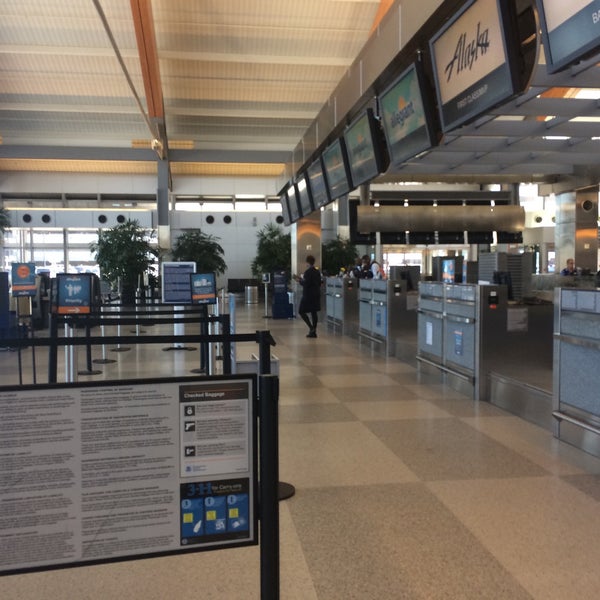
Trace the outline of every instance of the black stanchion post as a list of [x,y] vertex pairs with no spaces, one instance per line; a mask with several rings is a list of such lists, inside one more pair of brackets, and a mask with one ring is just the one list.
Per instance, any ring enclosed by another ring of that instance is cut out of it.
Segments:
[[48,360],[48,383],[57,383],[57,354],[58,350],[57,329],[58,325],[57,322],[57,318],[55,314],[51,313],[49,317],[49,334],[50,340]]
[[[271,374],[271,345],[275,343],[269,331],[257,331],[257,337],[259,345],[259,374]],[[279,499],[284,500],[292,497],[295,493],[295,488],[292,484],[285,482],[279,482]]]
[[[223,358],[223,374],[232,374],[232,368],[231,342],[229,337],[227,337],[223,344],[222,348]],[[230,336],[230,314],[222,314],[220,318],[221,318],[222,328],[221,326],[222,331],[225,335]]]
[[86,336],[86,370],[77,372],[81,375],[93,375],[100,374],[103,372],[100,370],[96,370],[92,368],[92,362],[91,335],[91,327],[90,323],[89,316],[86,316],[85,324]]
[[260,447],[259,460],[260,478],[259,482],[260,556],[261,586],[261,600],[279,600],[280,596],[279,518],[278,471],[278,377],[271,375],[260,375],[259,380],[260,399],[259,428]]

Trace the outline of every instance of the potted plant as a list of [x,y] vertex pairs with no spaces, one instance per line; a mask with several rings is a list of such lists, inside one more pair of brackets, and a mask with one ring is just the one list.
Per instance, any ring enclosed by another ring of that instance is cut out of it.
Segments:
[[224,251],[222,247],[218,242],[220,238],[204,233],[198,229],[194,229],[182,232],[177,238],[171,253],[173,260],[178,261],[186,261],[195,262],[197,272],[215,272],[217,275],[225,273],[227,266],[224,258]]
[[330,276],[334,276],[338,274],[342,268],[346,269],[350,266],[353,266],[358,255],[356,247],[350,241],[337,236],[337,238],[329,241],[322,244],[322,263],[323,273]]
[[118,289],[120,283],[121,299],[122,304],[135,304],[135,293],[137,288],[142,286],[143,274],[149,272],[149,268],[155,261],[158,254],[157,249],[150,244],[150,240],[154,235],[154,231],[150,235],[134,220],[129,220],[110,229],[98,230],[98,240],[90,244],[90,249],[94,254],[100,269],[101,277],[109,282],[114,289]]
[[257,254],[252,263],[251,267],[253,275],[260,279],[263,274],[269,274],[278,271],[285,271],[289,275],[291,271],[291,234],[284,234],[282,228],[270,222],[257,232],[258,239],[257,250]]
[[0,237],[1,239],[4,233],[10,226],[10,217],[8,212],[6,208],[0,206]]

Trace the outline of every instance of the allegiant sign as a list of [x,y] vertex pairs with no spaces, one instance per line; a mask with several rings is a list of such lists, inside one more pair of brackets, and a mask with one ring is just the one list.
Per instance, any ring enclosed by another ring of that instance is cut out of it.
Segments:
[[511,53],[507,48],[505,26],[506,15],[501,10],[507,4],[498,0],[472,0],[446,25],[430,40],[430,48],[433,61],[437,95],[443,131],[447,131],[472,120],[490,108],[507,99],[515,92]]

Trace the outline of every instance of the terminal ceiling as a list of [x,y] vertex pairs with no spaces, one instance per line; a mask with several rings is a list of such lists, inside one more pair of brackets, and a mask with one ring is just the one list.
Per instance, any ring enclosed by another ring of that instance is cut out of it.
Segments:
[[[402,18],[402,2],[385,0],[71,0],[0,0],[0,173],[20,171],[131,173],[156,173],[157,155],[168,158],[172,176],[262,176],[285,182],[292,158],[325,104],[334,101],[337,87],[392,18]],[[598,181],[600,134],[600,70],[594,58],[560,73],[546,74],[542,49],[527,92],[471,124],[444,136],[439,146],[384,175],[380,181],[557,182],[564,180]],[[460,7],[460,0],[423,0],[442,17]],[[339,115],[338,132],[352,115]],[[364,97],[378,93],[375,84]]]

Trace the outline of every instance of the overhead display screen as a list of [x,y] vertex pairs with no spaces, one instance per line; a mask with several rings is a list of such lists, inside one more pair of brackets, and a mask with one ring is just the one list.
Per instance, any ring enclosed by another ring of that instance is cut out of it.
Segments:
[[291,219],[288,202],[287,195],[283,193],[280,197],[280,202],[282,210],[282,215],[284,220],[284,224],[287,226],[291,225]]
[[179,262],[162,262],[161,267],[162,291],[162,302],[167,303],[181,305],[189,305],[191,302],[191,294],[190,275],[196,271],[196,263],[192,261],[183,261]]
[[322,156],[325,173],[330,196],[332,200],[350,192],[351,186],[347,158],[343,138],[337,138],[324,152]]
[[301,173],[296,182],[296,187],[301,214],[301,216],[305,217],[311,214],[314,210],[311,193],[307,183],[307,177],[305,173]]
[[355,188],[372,180],[385,170],[382,148],[382,141],[379,126],[371,109],[368,109],[353,121],[343,134],[345,142],[351,175],[352,187]]
[[290,217],[292,223],[296,221],[301,217],[300,212],[297,200],[297,195],[295,186],[296,185],[292,184],[286,189],[286,193],[288,201],[288,205]]
[[505,41],[509,25],[509,4],[498,0],[472,0],[430,40],[430,45],[442,130],[446,132],[473,120],[494,106],[508,99],[515,93],[516,61],[516,47],[509,46]]
[[319,208],[325,206],[331,201],[328,188],[325,179],[322,165],[321,158],[317,158],[308,168],[307,173],[313,201],[315,208]]
[[588,55],[600,49],[600,0],[536,0],[542,28],[544,50],[546,58],[546,68],[549,73],[553,73],[565,68]]
[[423,80],[419,69],[415,63],[402,73],[398,79],[384,91],[379,98],[382,122],[391,165],[397,165],[432,147],[435,143],[435,139],[430,98],[423,93]]

